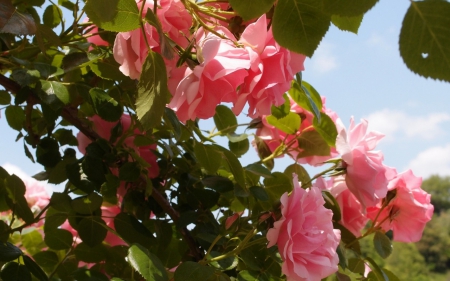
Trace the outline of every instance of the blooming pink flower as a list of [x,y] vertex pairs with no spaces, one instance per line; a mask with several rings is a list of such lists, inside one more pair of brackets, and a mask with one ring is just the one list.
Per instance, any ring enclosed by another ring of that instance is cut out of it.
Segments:
[[384,200],[377,205],[368,209],[368,217],[374,221],[381,209],[376,222],[380,223],[383,230],[387,231],[393,229],[393,240],[403,242],[416,242],[420,240],[426,223],[431,220],[434,209],[430,202],[430,195],[421,189],[422,178],[414,175],[411,170],[395,175],[397,176],[390,180],[388,186],[389,194],[396,195],[389,202],[387,206],[381,210]]
[[342,159],[346,168],[346,176],[345,178],[348,189],[352,192],[364,208],[376,205],[380,199],[385,197],[387,192],[387,175],[388,169],[382,164],[383,156],[381,152],[377,151],[373,151],[379,141],[384,135],[377,132],[368,132],[368,122],[362,119],[360,124],[355,125],[352,117],[348,133],[342,124],[338,122],[340,128],[336,142],[336,149],[342,155]]
[[267,24],[266,17],[264,14],[254,23],[248,25],[241,36],[239,43],[243,44],[250,56],[251,62],[251,67],[244,83],[241,88],[238,99],[234,106],[233,111],[237,115],[241,112],[247,101],[249,105],[249,116],[254,117],[270,114],[270,110],[272,105],[278,106],[284,103],[283,94],[290,89],[294,75],[304,69],[303,64],[306,56],[289,51],[281,46],[273,39],[272,29],[267,30]]
[[[119,32],[116,37],[113,50],[115,60],[121,65],[119,68],[123,74],[128,76],[133,79],[138,79],[142,71],[142,66],[148,54],[148,50],[142,30],[139,28],[134,30],[126,32]],[[189,42],[185,38],[189,33],[189,29],[192,23],[192,17],[186,10],[183,5],[179,0],[160,0],[158,3],[157,15],[161,22],[163,32],[167,33],[174,42],[185,48]],[[148,43],[152,50],[159,53],[161,52],[161,45],[159,35],[156,28],[146,23],[144,26],[145,34]],[[146,1],[143,15],[145,15],[148,9],[153,9],[153,1]],[[174,58],[171,62],[166,61],[166,64],[175,64],[178,58]],[[139,8],[142,1],[137,1]],[[168,75],[170,76],[169,68]]]
[[[331,149],[330,155],[326,156],[310,156],[298,158],[299,153],[303,150],[298,147],[298,143],[296,140],[299,134],[289,135],[267,122],[266,115],[261,116],[262,126],[256,130],[256,135],[258,136],[266,143],[271,151],[272,152],[284,142],[284,144],[291,143],[291,144],[286,153],[299,163],[308,164],[315,166],[319,165],[328,160],[339,155],[338,154],[333,146]],[[300,107],[294,100],[290,99],[290,111],[301,115],[302,121],[297,133],[301,133],[305,130],[313,130],[313,119],[314,117],[312,113]],[[332,118],[333,122],[337,120],[337,115],[332,111],[323,107],[323,111]],[[323,98],[322,103],[325,104],[325,98]],[[284,155],[279,156],[283,157]]]
[[[197,34],[197,56],[200,63],[193,70],[187,69],[185,74],[185,78],[180,82],[171,102],[168,106],[176,111],[178,118],[183,122],[189,119],[201,118],[206,119],[212,117],[215,113],[216,106],[222,102],[232,102],[236,101],[237,95],[237,89],[243,82],[248,73],[247,70],[250,66],[250,59],[246,50],[242,48],[236,48],[230,39],[223,39],[212,33],[205,34],[201,28]],[[233,36],[226,28],[219,27],[215,30],[227,38],[233,38]]]
[[[86,36],[86,40],[90,43],[99,46],[109,46],[109,43],[101,38],[100,34],[99,36],[98,33],[99,31],[97,26],[93,24],[93,25],[87,27],[86,30],[89,31],[85,34]],[[87,16],[83,21],[83,23],[85,23],[89,22],[89,18]],[[92,50],[92,46],[91,47],[90,45],[89,50]],[[90,35],[92,34],[97,34],[95,35]]]
[[340,240],[340,231],[333,229],[332,220],[332,212],[323,206],[325,203],[319,188],[313,186],[309,189],[304,190],[300,186],[296,175],[294,175],[294,189],[291,195],[284,193],[280,199],[282,216],[267,233],[267,238],[269,242],[268,248],[276,244],[283,260],[282,271],[286,276],[288,281],[308,280],[309,281],[318,281],[337,271],[339,259],[336,250]]
[[314,185],[318,187],[322,190],[328,190],[335,198],[339,205],[341,213],[341,219],[339,222],[350,231],[357,237],[361,236],[361,231],[367,223],[368,219],[365,215],[361,204],[356,198],[349,190],[346,185],[345,178],[342,176],[338,176],[326,180],[322,177],[318,178]]
[[[138,153],[150,166],[148,169],[148,174],[150,178],[156,178],[159,174],[159,167],[157,163],[157,158],[151,150],[156,150],[156,144],[152,144],[147,146],[135,147],[134,142],[134,136],[131,136],[125,139],[124,144],[129,147],[135,148]],[[96,115],[90,118],[93,123],[93,128],[99,135],[101,137],[109,141],[111,134],[111,129],[118,124],[116,122],[108,122],[103,120],[98,116]],[[78,144],[78,148],[81,153],[86,154],[86,148],[92,141],[82,133],[80,131],[77,135]],[[131,124],[131,119],[129,115],[123,114],[120,120],[122,124],[123,131],[126,132],[130,128]],[[134,134],[140,134],[142,133],[135,129]]]

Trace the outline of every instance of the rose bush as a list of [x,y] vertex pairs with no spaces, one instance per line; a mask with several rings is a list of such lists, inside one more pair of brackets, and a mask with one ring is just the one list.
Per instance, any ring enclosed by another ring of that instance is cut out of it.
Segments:
[[[78,1],[63,0],[56,4],[39,1],[7,1],[0,6],[0,43],[1,83],[0,99],[8,125],[19,133],[15,141],[23,141],[26,156],[43,167],[35,178],[61,187],[48,196],[42,183],[21,178],[0,168],[0,279],[5,280],[155,280],[169,281],[214,280],[321,280],[328,278],[368,280],[392,278],[392,274],[362,252],[359,241],[373,235],[375,249],[382,258],[389,256],[392,246],[389,232],[393,230],[393,241],[416,242],[433,213],[429,195],[420,188],[421,180],[408,171],[400,174],[383,163],[383,154],[375,149],[383,134],[369,131],[367,120],[356,125],[352,117],[348,130],[314,88],[301,79],[306,56],[311,56],[331,23],[345,29],[337,19],[344,17],[355,20],[372,7],[365,7],[353,16],[354,3],[341,2],[343,11],[337,11],[325,1],[320,8],[300,0],[295,8],[285,1],[261,1],[256,4],[239,1],[131,0],[104,1],[87,0],[81,8]],[[254,145],[259,157],[243,167],[241,159],[249,151],[251,134],[255,136]],[[292,165],[280,172],[274,160],[285,155],[291,156]],[[311,178],[304,165],[320,166],[321,171]],[[414,5],[446,5],[444,1],[423,1]],[[68,9],[73,16],[69,25],[61,8]],[[197,122],[211,117],[215,128],[209,123]],[[250,119],[241,124],[243,110]],[[46,5],[42,16],[35,7]]]

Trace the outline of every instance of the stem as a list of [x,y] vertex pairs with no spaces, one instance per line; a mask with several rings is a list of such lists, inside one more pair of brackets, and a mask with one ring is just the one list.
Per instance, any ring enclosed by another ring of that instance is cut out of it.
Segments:
[[252,232],[251,230],[242,241],[236,248],[229,252],[223,255],[218,256],[207,260],[207,264],[208,263],[221,260],[237,254],[243,250],[244,249],[245,249],[248,242],[257,232],[257,230],[255,227]]
[[150,53],[151,49],[151,48],[149,43],[147,37],[144,24],[145,24],[143,18],[143,11],[146,1],[147,0],[143,0],[141,4],[140,10],[139,11],[140,25],[141,29],[147,48]]

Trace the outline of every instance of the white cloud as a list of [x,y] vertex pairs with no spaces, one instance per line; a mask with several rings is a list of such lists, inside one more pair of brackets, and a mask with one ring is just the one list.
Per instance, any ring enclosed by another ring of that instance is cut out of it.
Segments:
[[319,46],[319,47],[315,52],[311,59],[311,67],[313,71],[320,73],[325,73],[333,70],[337,68],[338,66],[337,60],[335,55],[333,53],[334,46],[331,44],[324,42],[322,42]]
[[397,47],[391,42],[389,40],[386,35],[381,35],[377,33],[373,33],[365,43],[371,47],[375,47],[386,51],[388,50],[392,50]]
[[424,178],[426,178],[434,174],[438,174],[441,176],[450,176],[450,143],[444,146],[440,146],[432,147],[418,154],[413,160],[409,162],[407,168],[412,169],[415,174]]
[[419,116],[417,115],[410,115],[404,112],[398,110],[384,109],[383,110],[372,113],[369,116],[365,117],[369,122],[370,129],[380,132],[386,135],[386,140],[393,140],[395,134],[399,133],[409,138],[416,137],[428,140],[433,139],[441,135],[446,132],[441,127],[442,123],[450,121],[450,115],[446,113],[433,113],[426,115]]

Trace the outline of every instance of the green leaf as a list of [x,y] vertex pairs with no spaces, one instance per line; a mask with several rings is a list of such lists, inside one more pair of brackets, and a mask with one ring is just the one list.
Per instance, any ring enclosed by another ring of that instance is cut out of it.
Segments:
[[276,41],[282,46],[292,51],[303,54],[311,57],[330,26],[331,17],[321,10],[321,1],[311,0],[279,0],[275,10],[272,23],[273,27],[273,35]]
[[33,254],[33,259],[42,267],[47,271],[50,271],[57,265],[58,261],[58,257],[56,253],[52,251],[41,251],[43,252],[39,252],[34,255]]
[[44,24],[51,28],[54,28],[60,24],[62,19],[61,18],[61,17],[63,14],[60,8],[56,5],[49,5],[45,10],[43,16],[43,20]]
[[391,240],[384,233],[380,231],[376,231],[374,236],[373,239],[374,246],[376,251],[381,257],[385,259],[385,258],[389,257],[392,252],[393,248]]
[[382,268],[383,273],[387,276],[389,281],[400,281],[400,279],[393,273],[387,269],[386,268]]
[[119,64],[114,60],[110,58],[108,59],[98,60],[90,64],[89,65],[91,70],[98,76],[105,79],[112,80],[120,81],[124,79],[125,77],[123,73],[119,70]]
[[5,113],[6,119],[10,127],[18,131],[19,131],[23,128],[25,120],[25,114],[23,109],[19,106],[9,106],[5,109]]
[[213,145],[221,151],[222,157],[222,158],[227,165],[229,169],[229,170],[233,175],[235,180],[241,187],[245,189],[246,185],[245,184],[245,180],[244,171],[240,162],[234,154],[228,150],[220,146],[216,145]]
[[268,201],[269,199],[269,197],[266,191],[263,187],[259,186],[252,186],[251,188],[250,186],[250,191],[253,195],[256,198],[261,201]]
[[58,142],[52,138],[48,137],[44,137],[46,138],[41,139],[41,141],[38,145],[36,151],[36,161],[46,167],[55,167],[61,159],[61,154],[60,154]]
[[358,258],[350,258],[348,261],[348,269],[352,272],[362,274],[364,274],[365,270],[365,268],[364,261]]
[[13,174],[13,175],[6,178],[6,189],[8,193],[9,200],[7,201],[10,208],[15,210],[16,215],[21,218],[27,223],[32,223],[34,220],[34,216],[24,196],[26,188],[22,180],[17,176]]
[[450,82],[450,16],[450,2],[446,1],[412,1],[404,18],[399,40],[400,49],[400,53],[406,65],[414,72],[422,76],[445,81]]
[[49,46],[53,45],[54,46],[61,46],[62,44],[61,40],[58,36],[51,28],[47,26],[42,24],[38,24],[37,27],[36,38],[39,48],[42,52],[46,52]]
[[245,170],[262,177],[267,178],[272,178],[272,174],[271,173],[267,168],[260,164],[254,163],[244,167]]
[[249,20],[257,18],[266,13],[271,9],[275,2],[275,0],[249,0],[245,1],[239,0],[230,0],[229,2],[233,9],[235,11],[245,20]]
[[[6,243],[9,238],[10,234],[10,226],[7,224],[2,220],[0,220],[0,244],[2,243]],[[0,260],[1,262],[1,258],[0,256]],[[1,257],[1,253],[0,255]]]
[[296,113],[292,112],[289,112],[285,117],[278,119],[275,116],[271,115],[267,116],[266,119],[268,123],[274,126],[278,129],[288,134],[295,134],[298,130],[300,128],[301,120],[300,116]]
[[43,99],[43,101],[49,105],[57,105],[58,100],[64,104],[68,104],[70,102],[70,98],[69,93],[67,89],[63,84],[59,82],[53,81],[40,80],[42,85],[42,89],[45,93],[46,94]]
[[215,271],[212,267],[201,265],[195,262],[187,261],[178,266],[175,272],[174,277],[174,281],[192,281],[207,280],[215,275]]
[[82,214],[89,215],[94,213],[94,211],[99,210],[102,204],[103,200],[101,196],[94,192],[86,196],[83,196],[73,199],[71,203],[71,207],[78,213]]
[[360,247],[359,241],[357,239],[355,235],[342,225],[340,223],[334,222],[333,223],[333,228],[335,229],[339,229],[341,232],[341,241],[346,244],[346,246],[354,251],[359,254],[361,252]]
[[7,264],[2,268],[2,269],[0,276],[3,281],[32,281],[31,273],[29,271],[25,265],[19,264],[15,262],[11,262]]
[[319,156],[330,156],[330,147],[322,137],[317,131],[303,131],[298,138],[298,144],[299,148],[304,149],[298,154],[297,158],[312,156],[316,155]]
[[363,14],[355,16],[348,17],[350,16],[345,16],[333,15],[331,18],[332,23],[341,30],[344,31],[348,31],[357,34],[361,23],[363,19]]
[[50,200],[50,206],[59,211],[66,212],[70,212],[68,211],[72,210],[71,205],[71,198],[68,194],[56,192],[53,192],[51,197]]
[[226,106],[222,105],[218,105],[215,110],[215,115],[213,116],[214,122],[217,128],[221,133],[221,135],[225,135],[225,134],[234,132],[236,130],[237,126],[237,119],[235,115],[231,110],[231,109]]
[[[264,140],[259,137],[255,135],[255,139],[254,139],[256,146],[257,152],[260,159],[264,159],[272,154],[272,152],[269,147],[265,142]],[[265,161],[264,164],[269,170],[272,170],[274,166],[274,160],[272,159],[268,160],[270,161]]]
[[291,165],[287,167],[283,173],[287,176],[292,178],[292,174],[295,173],[298,177],[299,182],[301,182],[303,187],[308,187],[304,185],[303,184],[310,181],[310,177],[308,173],[304,167],[298,164],[291,164]]
[[133,182],[138,180],[140,176],[141,170],[139,164],[136,162],[128,162],[121,166],[119,170],[119,179],[129,182]]
[[119,120],[123,113],[123,107],[113,98],[106,93],[106,92],[99,88],[92,88],[89,92],[95,112],[103,119],[106,121],[113,122]]
[[156,28],[159,36],[161,53],[165,58],[171,60],[173,57],[173,52],[170,45],[170,42],[168,42],[166,36],[165,36],[160,22],[156,15],[155,15],[151,9],[148,9],[146,13],[145,19],[147,23],[148,23]]
[[285,100],[285,101],[282,105],[277,107],[273,105],[272,104],[271,111],[271,115],[272,115],[278,119],[285,117],[288,113],[289,115],[291,104],[290,106],[290,101],[289,97],[285,94],[284,93],[283,97]]
[[73,241],[73,237],[71,233],[67,230],[63,229],[55,229],[45,233],[44,241],[51,249],[56,250],[60,250],[69,249],[72,245]]
[[136,111],[138,118],[141,122],[145,130],[148,130],[157,126],[161,123],[161,118],[164,112],[165,107],[170,95],[167,85],[167,77],[165,65],[163,58],[157,53],[150,51],[143,65],[138,87],[138,92],[136,100]]
[[375,275],[378,281],[389,281],[388,277],[386,276],[378,265],[372,258],[368,257],[365,258],[365,259],[371,266],[372,271],[370,272],[373,273]]
[[246,133],[238,134],[234,133],[229,133],[226,135],[230,142],[240,142],[246,139],[248,139],[248,135]]
[[23,231],[21,235],[22,244],[23,246],[29,254],[34,254],[42,250],[45,246],[42,236],[42,235],[38,230],[31,228],[29,228],[25,230],[27,231]]
[[36,33],[36,26],[35,22],[33,18],[30,14],[25,14],[18,12],[12,4],[12,1],[3,1],[0,10],[0,33],[9,33],[17,35],[31,35]]
[[234,190],[234,186],[233,182],[229,179],[224,177],[218,176],[209,176],[202,179],[202,182],[205,186],[213,189],[220,193],[225,193]]
[[148,281],[167,281],[168,277],[165,269],[159,258],[140,245],[138,244],[134,244],[129,248],[127,257],[132,267],[141,274],[144,279]]
[[45,281],[49,280],[48,277],[39,265],[32,259],[29,256],[25,255],[23,257],[24,263],[26,267],[37,279],[41,281]]
[[91,247],[84,242],[82,242],[75,247],[74,253],[78,261],[79,260],[88,263],[97,263],[103,261],[107,259],[108,252],[105,246],[101,244],[99,244],[95,245],[97,246]]
[[6,262],[14,260],[20,257],[23,253],[19,248],[9,242],[5,242],[7,243],[0,243],[0,261],[2,262]]
[[342,16],[355,16],[362,15],[371,9],[379,0],[323,0],[323,7],[324,11],[330,14]]
[[107,233],[107,229],[105,228],[106,224],[104,220],[98,217],[86,217],[81,220],[78,225],[77,229],[79,236],[83,242],[85,242],[88,246],[93,247],[97,245],[102,243],[102,242],[106,237]]
[[333,120],[326,114],[322,112],[320,112],[320,121],[318,121],[319,119],[315,117],[314,117],[313,121],[313,125],[316,130],[322,137],[330,147],[334,147],[336,142],[336,139],[338,134],[336,126]]
[[0,105],[9,105],[11,102],[11,96],[8,92],[4,90],[0,90]]
[[289,192],[293,190],[292,179],[292,177],[288,177],[282,173],[278,172],[275,172],[271,175],[274,177],[270,178],[265,178],[264,180],[264,184],[266,192],[268,193],[272,203],[278,202],[283,194],[286,192]]
[[130,244],[133,243],[138,243],[146,248],[150,248],[150,247],[154,246],[155,240],[156,240],[151,232],[140,222],[133,216],[126,213],[119,213],[114,219],[114,225],[115,229],[120,236],[125,241]]
[[298,81],[293,81],[291,89],[288,92],[292,99],[302,108],[314,114],[315,117],[320,118],[320,113],[322,109],[322,102],[320,94],[309,84],[302,80],[300,85]]
[[210,174],[214,174],[218,169],[221,165],[221,153],[214,148],[214,146],[210,145],[205,145],[201,143],[197,142],[194,147],[194,152],[197,160],[202,166]]
[[322,195],[325,201],[324,207],[325,206],[328,210],[329,208],[333,213],[333,218],[332,216],[333,221],[340,221],[341,219],[341,212],[340,207],[338,203],[334,197],[330,192],[326,191],[322,191]]
[[96,25],[105,30],[117,32],[125,32],[139,28],[140,17],[138,8],[134,0],[88,0],[84,8],[84,9],[90,20]]
[[240,157],[246,153],[249,149],[250,148],[250,144],[248,138],[238,142],[233,142],[229,141],[228,144],[229,149],[238,157]]

